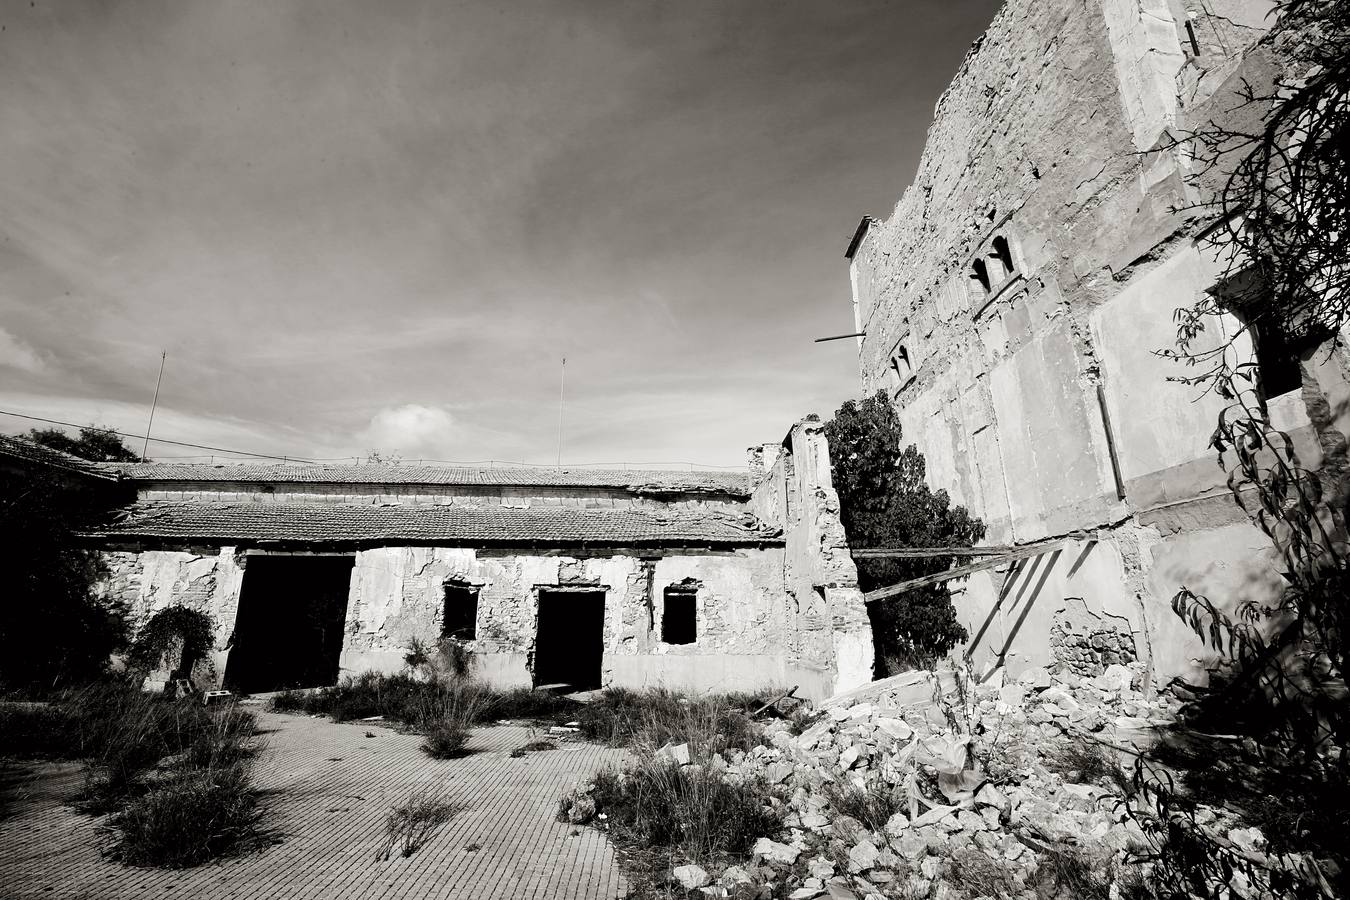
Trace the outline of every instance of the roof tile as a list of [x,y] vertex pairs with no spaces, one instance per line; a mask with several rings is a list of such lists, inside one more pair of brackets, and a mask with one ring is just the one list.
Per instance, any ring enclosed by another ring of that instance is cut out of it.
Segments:
[[655,511],[644,509],[594,509],[551,505],[525,508],[497,506],[228,503],[197,501],[141,501],[123,510],[116,520],[90,536],[135,539],[168,539],[254,543],[437,545],[441,546],[547,544],[562,546],[582,544],[668,546],[697,545],[753,545],[782,543],[781,533],[750,516],[704,511]]

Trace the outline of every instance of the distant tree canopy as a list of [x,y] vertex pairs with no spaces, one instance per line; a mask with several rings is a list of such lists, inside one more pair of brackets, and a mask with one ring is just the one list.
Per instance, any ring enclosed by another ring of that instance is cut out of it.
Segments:
[[33,429],[27,434],[27,438],[44,446],[89,460],[103,462],[132,462],[140,460],[140,456],[126,446],[120,436],[114,430],[90,424],[80,429],[78,438],[73,438],[60,428]]
[[[898,417],[884,391],[873,397],[845,403],[824,428],[830,447],[833,481],[841,503],[841,515],[851,546],[875,548],[910,547],[968,547],[985,537],[985,525],[962,507],[952,505],[946,491],[932,491],[925,481],[925,459],[913,445],[901,448],[902,431]],[[914,590],[904,595],[868,604],[874,635],[878,678],[910,668],[926,668],[969,636],[957,620],[946,583]],[[954,557],[942,556],[922,559],[857,559],[860,587],[867,591],[948,569]]]

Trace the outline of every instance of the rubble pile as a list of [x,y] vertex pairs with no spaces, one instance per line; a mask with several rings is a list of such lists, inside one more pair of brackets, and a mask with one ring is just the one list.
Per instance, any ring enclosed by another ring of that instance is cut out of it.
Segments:
[[[680,764],[713,766],[727,779],[767,782],[785,824],[784,832],[759,839],[748,862],[713,873],[696,864],[674,868],[671,881],[697,896],[847,900],[1075,896],[1130,896],[1122,863],[1129,853],[1146,849],[1145,836],[1120,806],[1121,789],[1114,783],[1132,756],[1113,748],[1145,747],[1156,728],[1173,720],[1180,704],[1168,694],[1150,700],[1138,689],[1141,667],[1116,664],[1094,678],[1036,668],[1006,682],[1000,673],[977,686],[953,673],[914,672],[877,682],[848,696],[832,700],[805,722],[772,721],[764,745],[692,759],[686,746],[664,748],[657,754]],[[1090,879],[1095,887],[1060,891],[1066,877]]]
[[[786,834],[779,840],[763,839],[755,849],[756,875],[767,882],[784,883],[794,900],[813,898],[1035,896],[1042,857],[1067,847],[1078,862],[1104,875],[1129,851],[1145,849],[1144,836],[1118,806],[1120,792],[1092,762],[1105,758],[1118,771],[1120,748],[1143,744],[1155,726],[1169,723],[1179,704],[1169,697],[1146,702],[1133,669],[1115,664],[1093,679],[1034,668],[1008,684],[1000,675],[973,687],[952,674],[911,673],[876,684],[853,702],[843,698],[826,706],[823,717],[796,736],[783,724],[771,730],[769,745],[726,755],[726,778],[762,778],[781,789],[787,803]],[[881,822],[864,801],[869,796],[889,797],[901,807]],[[718,897],[749,873],[735,871],[706,893]],[[1101,748],[1065,758],[1066,746]],[[873,814],[868,822],[849,815],[838,806]]]

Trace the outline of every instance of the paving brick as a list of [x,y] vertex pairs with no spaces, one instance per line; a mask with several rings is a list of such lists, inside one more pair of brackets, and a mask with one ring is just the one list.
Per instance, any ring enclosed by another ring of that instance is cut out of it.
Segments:
[[[628,891],[611,846],[603,833],[555,822],[557,800],[565,791],[598,770],[622,763],[624,752],[578,742],[512,760],[509,751],[539,736],[526,726],[500,725],[475,730],[464,759],[433,761],[419,750],[420,738],[361,723],[339,724],[308,717],[259,713],[259,723],[268,747],[258,760],[255,781],[265,792],[266,823],[278,833],[279,842],[257,853],[185,871],[128,868],[101,856],[110,841],[105,819],[89,817],[68,805],[83,785],[78,765],[41,763],[19,784],[16,814],[0,822],[0,897],[10,900],[33,898],[248,900],[360,900],[519,898],[617,898]],[[384,838],[384,819],[390,808],[418,789],[430,789],[466,807],[409,858],[376,859]]]

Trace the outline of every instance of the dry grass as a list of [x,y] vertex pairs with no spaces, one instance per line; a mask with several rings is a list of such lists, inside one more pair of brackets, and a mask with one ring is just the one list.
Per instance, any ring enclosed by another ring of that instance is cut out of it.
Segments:
[[879,832],[884,831],[885,824],[896,813],[903,810],[902,795],[885,782],[881,781],[864,789],[850,783],[842,784],[831,783],[824,786],[823,793],[836,812],[855,819],[870,831]]
[[1014,878],[1008,866],[992,859],[982,851],[971,846],[952,853],[943,863],[942,876],[950,885],[962,891],[969,897],[1009,898],[1018,896],[1022,889]]
[[377,855],[377,860],[384,861],[389,860],[396,847],[402,857],[409,857],[421,847],[440,826],[448,822],[464,808],[447,800],[428,790],[414,791],[404,803],[392,808],[386,818],[385,825],[386,837],[384,845]]
[[728,694],[691,697],[666,689],[638,691],[611,687],[582,709],[577,718],[584,736],[610,745],[652,749],[669,744],[687,743],[692,748],[709,754],[730,748],[748,750],[763,741],[763,730],[750,718],[750,712],[781,692],[767,691],[754,694]]
[[680,857],[708,866],[747,855],[757,838],[779,832],[782,821],[771,805],[769,787],[761,781],[747,781],[735,784],[725,781],[718,772],[702,766],[680,766],[672,762],[647,759],[621,773],[607,772],[596,777],[592,794],[598,812],[607,815],[611,836],[620,847],[678,851]]
[[123,682],[110,681],[63,693],[50,704],[9,707],[0,718],[0,752],[87,760],[85,800],[90,811],[114,813],[111,822],[118,834],[111,854],[129,864],[178,868],[241,852],[261,842],[256,793],[250,785],[255,726],[253,715],[232,705],[208,708],[190,700],[173,700],[143,692]]

